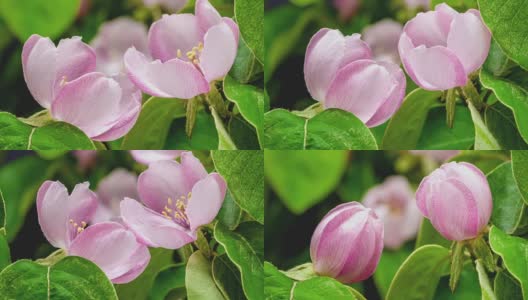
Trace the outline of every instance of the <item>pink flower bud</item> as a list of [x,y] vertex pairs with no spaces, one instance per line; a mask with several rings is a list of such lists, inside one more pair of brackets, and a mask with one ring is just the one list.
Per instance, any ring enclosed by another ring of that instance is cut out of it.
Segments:
[[464,13],[459,13],[444,3],[436,6],[436,10],[424,13],[420,13],[406,24],[399,42],[399,53],[406,71],[416,84],[427,90],[445,90],[466,85],[470,74],[480,68],[488,56],[491,40],[491,33],[483,22],[479,11],[471,9]]
[[459,163],[451,162],[441,166],[423,179],[416,193],[417,206],[424,216],[431,220],[433,225],[446,239],[460,241],[475,238],[482,232],[488,223],[491,215],[493,205],[491,192],[485,175],[478,168],[471,164],[463,162]]
[[305,80],[309,92],[314,99],[323,103],[325,108],[337,108],[351,112],[368,126],[372,127],[382,124],[392,116],[400,106],[403,100],[405,92],[406,80],[403,72],[397,65],[387,62],[377,62],[372,59],[371,50],[367,44],[361,40],[359,34],[345,37],[339,30],[322,29],[312,37],[307,49],[304,67]]
[[399,23],[389,19],[385,19],[367,27],[363,31],[363,40],[369,45],[373,52],[375,59],[379,61],[387,61],[399,65],[400,61],[398,50],[398,42],[403,29],[403,26]]
[[362,281],[372,275],[378,265],[383,247],[383,223],[372,210],[357,202],[349,202],[338,206],[331,210],[322,220],[317,227],[312,237],[310,248],[310,254],[315,272],[320,275],[332,277],[344,283],[350,283]]
[[334,5],[338,11],[339,14],[339,18],[343,21],[347,21],[356,14],[357,11],[360,5],[360,0],[334,0]]
[[239,35],[238,25],[230,18],[222,18],[213,6],[206,0],[196,0],[195,15],[189,14],[181,14],[165,15],[151,26],[148,37],[150,53],[154,59],[154,61],[134,48],[129,49],[124,56],[125,66],[131,80],[142,90],[146,93],[156,97],[189,99],[201,94],[208,93],[210,89],[210,83],[224,78],[231,68],[235,60],[238,47]]
[[91,168],[96,164],[98,152],[95,150],[77,150],[72,152],[75,157],[77,160],[79,168],[84,171],[85,170]]
[[402,176],[394,176],[388,178],[381,184],[370,189],[364,197],[362,202],[365,206],[373,209],[376,214],[384,222],[384,246],[391,249],[397,249],[401,247],[403,243],[414,238],[419,228],[422,217],[416,205],[414,197],[414,192],[411,188],[407,179]]

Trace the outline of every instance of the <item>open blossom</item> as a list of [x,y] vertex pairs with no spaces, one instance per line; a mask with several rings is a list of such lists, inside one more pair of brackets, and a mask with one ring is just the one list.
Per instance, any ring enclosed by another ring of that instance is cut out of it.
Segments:
[[361,40],[359,34],[355,34],[345,37],[339,30],[321,29],[312,38],[307,48],[304,69],[305,79],[308,90],[314,99],[323,103],[325,108],[337,108],[351,112],[368,126],[372,127],[382,124],[392,116],[400,106],[405,94],[406,80],[403,71],[395,64],[388,62],[378,62],[372,59],[371,50],[367,44]]
[[459,163],[451,162],[441,166],[422,180],[416,194],[418,208],[426,218],[430,219],[435,229],[447,239],[451,240],[460,241],[475,238],[484,230],[490,219],[493,205],[491,191],[485,175],[475,166],[466,162]]
[[174,12],[176,12],[184,8],[188,1],[189,0],[143,0],[145,6],[150,7],[157,5],[159,5],[168,10]]
[[339,14],[339,18],[344,21],[350,20],[349,19],[353,16],[354,16],[358,9],[360,5],[360,0],[334,0],[333,2]]
[[151,26],[148,37],[150,53],[154,60],[152,60],[136,49],[132,48],[127,51],[124,58],[125,66],[131,80],[142,90],[148,94],[159,97],[189,99],[201,94],[208,93],[210,89],[210,83],[216,80],[223,79],[233,65],[237,52],[239,37],[239,28],[231,18],[222,18],[213,6],[206,0],[196,0],[195,15],[183,14],[165,15]]
[[171,249],[176,249],[196,240],[198,228],[213,221],[221,207],[226,193],[226,184],[223,178],[217,173],[208,174],[200,161],[193,156],[191,152],[184,152],[181,158],[181,163],[174,161],[159,161],[150,164],[147,170],[140,174],[138,181],[138,192],[145,206],[133,199],[128,198],[121,202],[121,216],[129,228],[146,244],[153,247],[159,247]]
[[185,151],[177,150],[131,150],[130,152],[135,161],[142,164],[148,165],[151,163],[162,160],[173,160],[178,157]]
[[99,200],[99,204],[95,214],[92,219],[93,224],[106,221],[115,221],[119,219],[120,213],[120,202],[126,198],[138,198],[137,187],[137,175],[124,169],[115,169],[99,182],[96,191]]
[[134,279],[141,274],[148,264],[150,258],[150,254],[146,246],[138,242],[134,234],[121,224],[114,222],[105,222],[87,226],[96,211],[98,201],[96,194],[89,189],[89,183],[77,184],[69,196],[66,187],[59,182],[47,181],[41,185],[37,195],[37,209],[39,224],[47,240],[55,247],[64,249],[68,255],[79,256],[90,260],[99,266],[113,283],[126,283]]
[[398,50],[398,42],[404,26],[397,22],[389,19],[385,19],[365,28],[362,35],[363,39],[371,48],[375,59],[379,61],[386,61],[394,63],[398,65],[400,64],[400,60]]
[[315,230],[311,239],[310,254],[315,272],[320,275],[332,277],[344,283],[358,282],[366,279],[373,274],[378,264],[383,248],[383,238],[384,232],[383,223],[372,210],[357,202],[349,202],[336,207],[326,214]]
[[123,136],[131,129],[137,119],[141,106],[141,92],[122,74],[113,78],[101,73],[95,72],[96,64],[96,55],[92,48],[82,42],[79,37],[61,40],[57,48],[49,38],[44,38],[38,35],[32,35],[25,43],[22,54],[22,62],[25,81],[32,95],[41,106],[49,110],[54,119],[75,125],[91,138],[98,141],[105,141],[114,140]]
[[115,75],[124,70],[123,59],[124,54],[130,47],[134,47],[139,51],[143,53],[148,53],[147,36],[147,27],[142,23],[136,21],[128,17],[120,17],[111,21],[102,24],[96,36],[91,44],[97,56],[97,70],[108,75]]
[[445,90],[466,85],[470,74],[474,72],[482,66],[488,56],[491,40],[491,33],[483,22],[479,11],[471,9],[464,13],[459,13],[444,3],[436,6],[435,11],[420,13],[406,24],[399,42],[399,53],[406,71],[416,84],[427,90]]
[[421,222],[422,216],[416,205],[413,192],[407,179],[402,176],[394,176],[388,178],[381,184],[370,189],[364,197],[362,203],[367,207],[373,209],[376,214],[384,223],[384,246],[390,249],[398,249],[407,241],[413,239],[417,233]]

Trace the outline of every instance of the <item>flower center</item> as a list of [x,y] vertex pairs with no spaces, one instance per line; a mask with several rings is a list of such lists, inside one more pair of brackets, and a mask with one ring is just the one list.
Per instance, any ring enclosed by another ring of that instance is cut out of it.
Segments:
[[169,197],[163,211],[161,213],[164,217],[175,222],[180,225],[189,229],[190,225],[188,218],[186,214],[186,208],[187,204],[191,197],[191,192],[189,192],[187,196],[181,196],[174,201],[173,199]]
[[[189,61],[193,63],[195,65],[199,65],[200,61],[199,58],[201,54],[203,51],[204,47],[202,42],[201,41],[198,45],[198,46],[193,47],[191,51],[187,52],[186,55]],[[178,49],[177,52],[177,56],[178,58],[182,58],[183,55],[181,49]]]
[[80,225],[77,223],[72,219],[70,219],[69,222],[73,227],[77,233],[78,234],[82,232],[85,228],[87,225],[87,223],[83,221],[80,222]]

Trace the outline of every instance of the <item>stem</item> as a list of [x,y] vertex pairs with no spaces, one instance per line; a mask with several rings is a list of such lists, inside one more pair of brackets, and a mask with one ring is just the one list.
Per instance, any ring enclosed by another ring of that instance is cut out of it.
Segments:
[[469,242],[469,246],[470,250],[475,258],[481,260],[485,268],[490,272],[495,272],[495,258],[492,252],[482,235],[470,241]]
[[456,106],[456,94],[455,89],[450,89],[447,91],[446,100],[446,118],[447,126],[452,129],[453,125],[455,116]]
[[209,245],[208,241],[203,233],[201,229],[200,228],[197,232],[197,238],[195,242],[196,247],[208,258],[212,255],[210,246]]
[[204,96],[207,103],[218,112],[221,117],[223,118],[227,117],[228,113],[228,110],[223,98],[219,91],[214,83],[212,83],[210,92]]
[[484,104],[481,97],[476,88],[471,80],[469,80],[466,86],[465,86],[461,88],[462,92],[462,93],[466,99],[466,101],[471,101],[475,107],[476,109],[480,111],[484,106]]
[[463,241],[459,241],[454,244],[452,248],[451,259],[451,267],[449,284],[451,291],[455,291],[463,266],[464,258],[463,254],[464,252],[465,244]]
[[306,108],[305,110],[301,111],[292,111],[292,113],[298,116],[303,117],[309,119],[315,116],[324,110],[324,108],[321,102],[318,102]]
[[67,254],[65,250],[61,249],[58,250],[50,254],[48,257],[41,259],[36,260],[36,262],[42,265],[49,266],[53,265],[62,259],[67,256]]
[[186,120],[186,128],[185,126],[187,136],[190,138],[192,136],[192,132],[194,128],[196,121],[196,116],[198,109],[198,103],[199,99],[197,98],[192,98],[187,101]]

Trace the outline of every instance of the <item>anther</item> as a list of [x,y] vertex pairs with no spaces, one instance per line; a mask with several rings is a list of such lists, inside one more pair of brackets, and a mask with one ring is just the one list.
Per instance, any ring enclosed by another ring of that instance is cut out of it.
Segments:
[[[177,57],[180,58],[182,57],[182,52],[179,48],[177,51]],[[169,199],[170,201],[170,198]]]

